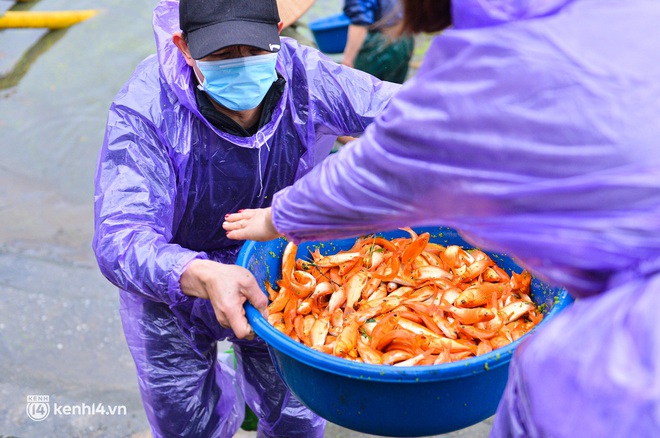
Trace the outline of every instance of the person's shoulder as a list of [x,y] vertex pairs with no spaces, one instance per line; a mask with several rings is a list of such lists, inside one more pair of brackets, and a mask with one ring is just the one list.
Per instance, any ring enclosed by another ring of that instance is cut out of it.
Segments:
[[280,50],[280,54],[289,59],[294,58],[300,58],[305,50],[308,46],[304,46],[295,39],[290,37],[281,36],[280,38],[281,46]]
[[293,38],[287,37],[281,37],[281,46],[279,58],[283,64],[290,68],[295,65],[304,66],[303,70],[312,70],[316,69],[319,63],[331,61],[326,56],[315,47],[300,43],[300,42]]
[[150,55],[139,63],[128,81],[136,81],[154,85],[159,82],[161,75],[161,67],[156,55]]
[[161,71],[156,55],[151,55],[140,62],[115,97],[113,101],[113,106],[116,111],[121,111],[121,107],[126,112],[135,115],[139,114],[146,115],[156,113],[151,109],[162,107],[162,97],[169,94],[165,82],[162,77]]
[[[287,79],[291,79],[294,75],[298,76],[303,72],[310,70],[310,64],[314,65],[318,56],[314,53],[315,49],[311,47],[303,45],[293,38],[287,37],[281,37],[281,47],[278,55],[279,65]],[[298,80],[303,79],[298,77]]]

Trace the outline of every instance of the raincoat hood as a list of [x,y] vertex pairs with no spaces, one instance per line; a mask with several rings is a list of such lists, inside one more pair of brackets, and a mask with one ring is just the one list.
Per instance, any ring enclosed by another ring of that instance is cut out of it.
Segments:
[[172,40],[173,33],[180,31],[179,24],[179,0],[163,0],[154,8],[153,21],[153,28],[155,36],[158,60],[163,76],[183,105],[196,112],[195,98],[193,84],[191,80],[192,70]]
[[452,12],[453,26],[456,28],[473,28],[489,26],[520,20],[542,17],[554,13],[575,0],[458,0],[452,0]]

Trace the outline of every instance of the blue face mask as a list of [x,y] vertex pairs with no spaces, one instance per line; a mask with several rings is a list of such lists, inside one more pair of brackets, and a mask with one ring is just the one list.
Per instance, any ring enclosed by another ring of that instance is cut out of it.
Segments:
[[257,107],[263,99],[273,83],[277,78],[275,67],[277,56],[277,52],[268,54],[214,61],[197,61],[198,66],[204,77],[204,82],[197,87],[209,94],[215,101],[227,108],[237,111],[247,110]]

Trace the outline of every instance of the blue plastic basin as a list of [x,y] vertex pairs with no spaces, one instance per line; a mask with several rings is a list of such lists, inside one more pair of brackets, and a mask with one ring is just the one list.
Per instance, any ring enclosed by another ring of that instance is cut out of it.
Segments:
[[[399,367],[356,363],[313,350],[279,332],[250,305],[246,304],[247,317],[254,330],[268,345],[271,356],[282,379],[296,397],[307,407],[329,421],[343,427],[368,434],[396,437],[418,437],[447,433],[473,425],[493,415],[503,392],[508,376],[508,368],[513,352],[523,339],[531,335],[573,301],[564,289],[549,287],[535,279],[532,282],[532,297],[537,305],[545,304],[545,316],[542,322],[530,333],[507,346],[484,355],[456,362],[430,366]],[[283,238],[267,242],[246,242],[238,257],[238,264],[251,270],[264,290],[264,281],[270,281],[272,285],[281,276],[281,258],[286,242]],[[298,247],[298,257],[308,257],[310,249],[319,248],[322,254],[331,254],[350,248],[355,240],[346,239],[329,242],[309,242]],[[430,241],[444,245],[457,244],[467,248],[471,247],[452,229],[441,227],[414,228],[419,233],[430,231]],[[514,271],[519,273],[523,270],[508,256],[488,253],[496,263],[510,273]],[[389,238],[410,236],[406,232],[399,230],[377,234]]]
[[340,13],[330,16],[315,20],[309,23],[309,27],[313,35],[319,50],[325,53],[334,54],[343,52],[347,41],[348,28],[350,21],[345,14]]

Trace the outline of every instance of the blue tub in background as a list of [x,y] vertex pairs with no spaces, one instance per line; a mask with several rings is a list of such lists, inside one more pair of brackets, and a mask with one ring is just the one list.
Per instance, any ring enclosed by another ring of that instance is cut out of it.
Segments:
[[341,13],[315,20],[309,23],[309,27],[314,37],[316,43],[320,51],[330,54],[343,53],[347,40],[348,28],[350,21],[344,13]]
[[[544,305],[544,319],[533,331],[507,346],[478,357],[439,365],[401,367],[358,363],[313,350],[293,340],[276,329],[248,303],[245,307],[248,319],[256,334],[266,341],[278,372],[293,394],[307,407],[328,421],[349,429],[369,434],[394,437],[420,437],[446,433],[468,427],[486,419],[494,414],[507,382],[509,365],[513,352],[523,339],[539,329],[573,301],[564,289],[550,287],[533,278],[531,289],[532,298],[537,305]],[[282,238],[268,242],[246,242],[236,263],[252,271],[265,293],[264,281],[274,284],[281,275],[281,257],[287,242]],[[309,258],[310,251],[319,248],[322,254],[332,254],[351,247],[356,239],[345,239],[328,242],[308,242],[299,246],[297,258]],[[471,248],[454,229],[442,227],[413,228],[417,233],[430,232],[431,241],[445,246],[455,244]],[[513,271],[520,273],[522,269],[509,256],[487,252],[495,262],[509,273]],[[376,233],[388,239],[410,236],[404,230]]]

